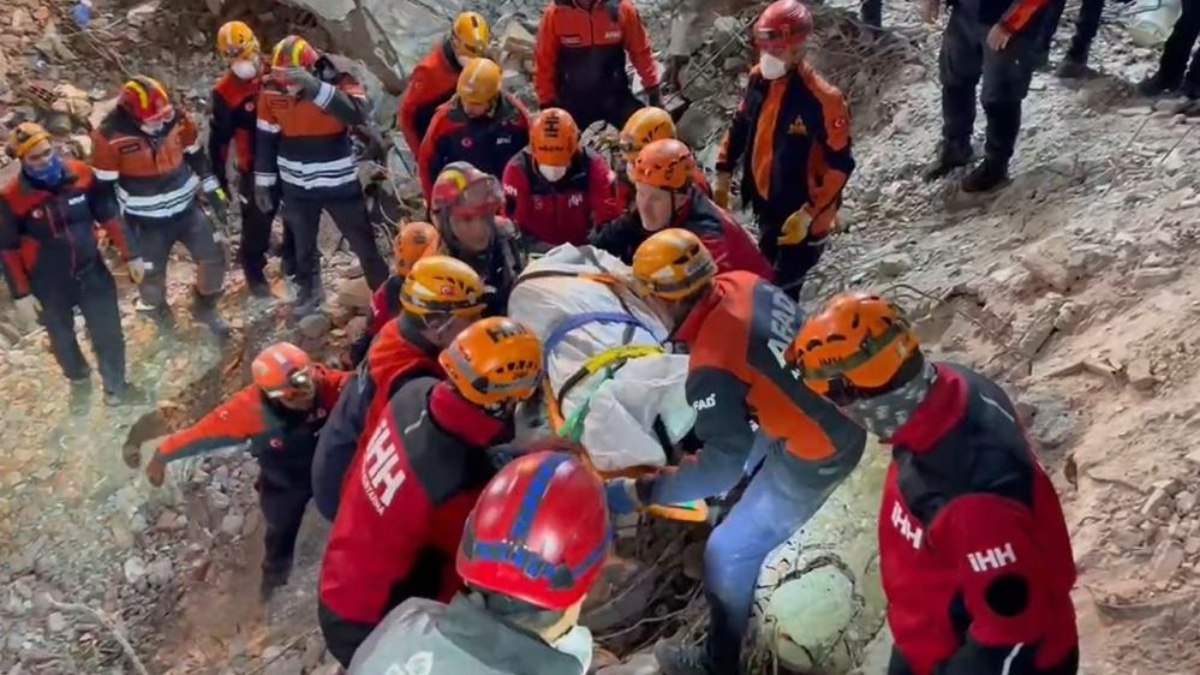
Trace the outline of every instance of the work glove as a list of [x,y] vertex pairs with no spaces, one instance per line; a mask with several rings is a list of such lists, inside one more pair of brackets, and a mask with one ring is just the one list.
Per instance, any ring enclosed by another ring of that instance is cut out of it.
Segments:
[[136,257],[128,261],[127,265],[129,277],[132,283],[136,285],[141,285],[145,278],[147,266],[142,257]]
[[732,175],[728,172],[717,172],[714,190],[714,202],[723,209],[729,209],[729,203]]
[[813,219],[807,208],[803,208],[793,213],[785,220],[777,240],[778,245],[797,245],[803,243],[808,235],[809,227]]
[[20,325],[30,330],[37,325],[41,307],[40,303],[35,296],[31,294],[15,300],[15,316]]
[[146,465],[145,472],[147,479],[152,486],[159,487],[163,484],[166,471],[166,463],[164,459],[156,453]]
[[259,211],[265,213],[269,213],[272,209],[274,205],[274,196],[271,186],[255,185],[254,190],[254,194],[255,204]]
[[650,106],[662,108],[663,104],[663,98],[660,85],[655,87],[647,88],[645,91],[647,97],[647,101]]
[[321,87],[321,82],[310,72],[302,68],[294,67],[282,70],[282,75],[287,85],[289,91],[299,98],[310,101],[315,98]]
[[228,206],[228,199],[224,191],[219,187],[212,192],[208,193],[207,198],[216,220],[216,228],[218,232],[223,232],[229,223]]
[[642,505],[637,495],[637,483],[635,479],[627,478],[617,478],[606,482],[605,487],[606,497],[609,513],[614,516],[630,514],[636,512]]

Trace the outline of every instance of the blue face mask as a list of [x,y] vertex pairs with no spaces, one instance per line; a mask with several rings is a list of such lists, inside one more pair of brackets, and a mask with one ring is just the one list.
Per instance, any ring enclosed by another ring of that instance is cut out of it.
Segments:
[[38,183],[50,186],[58,185],[62,181],[64,173],[64,166],[63,159],[56,153],[52,155],[47,163],[38,167],[23,165],[23,171],[29,178]]

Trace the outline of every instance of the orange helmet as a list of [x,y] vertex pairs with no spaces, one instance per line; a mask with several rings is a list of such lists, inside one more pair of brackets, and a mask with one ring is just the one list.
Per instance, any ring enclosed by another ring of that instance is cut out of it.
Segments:
[[289,35],[278,42],[273,49],[271,60],[271,67],[276,69],[299,68],[310,70],[314,67],[320,55],[304,38],[294,35]]
[[401,306],[405,312],[416,316],[445,315],[473,318],[481,315],[485,307],[483,302],[484,286],[479,276],[467,263],[451,257],[440,255],[431,255],[417,260],[405,278],[400,294]]
[[463,68],[457,80],[456,93],[463,102],[475,105],[490,104],[499,96],[503,77],[501,69],[495,62],[485,58],[475,58],[468,62]]
[[808,8],[798,0],[776,0],[765,9],[756,22],[753,29],[753,38],[756,48],[763,50],[781,49],[804,43],[813,31],[813,18]]
[[540,165],[559,167],[566,167],[570,165],[579,148],[579,129],[571,115],[561,108],[547,108],[537,115],[530,128],[530,146],[533,158]]
[[292,398],[312,393],[314,385],[311,375],[311,359],[306,352],[289,342],[278,342],[264,349],[255,359],[252,364],[253,382],[270,398]]
[[133,117],[139,124],[154,125],[168,122],[174,115],[174,108],[163,85],[155,79],[138,75],[123,84],[119,97],[119,105]]
[[246,23],[239,21],[231,21],[222,25],[218,31],[216,44],[218,54],[229,61],[257,59],[260,53],[260,43],[252,30]]
[[503,192],[499,181],[493,176],[483,172],[466,162],[453,162],[445,167],[436,179],[431,191],[431,210],[436,214],[445,214],[460,218],[470,218],[497,214],[503,204]]
[[486,53],[491,41],[490,27],[483,16],[475,12],[462,12],[456,18],[453,24],[451,33],[452,43],[456,52],[465,56],[480,57]]
[[635,182],[672,191],[680,191],[690,185],[695,164],[692,154],[686,144],[676,139],[663,139],[652,142],[641,149],[634,163],[630,176]]
[[10,157],[20,159],[36,146],[43,141],[49,141],[51,137],[45,128],[38,124],[31,122],[22,122],[14,129],[9,134],[6,147],[7,153]]
[[467,401],[484,408],[491,408],[528,399],[536,390],[541,376],[543,355],[541,342],[535,334],[522,324],[506,317],[491,317],[476,322],[461,332],[439,357],[439,361],[446,373],[448,380]]
[[690,297],[707,285],[717,273],[717,266],[711,254],[698,237],[692,232],[679,228],[668,228],[655,233],[645,240],[636,250],[631,266],[634,278],[654,296],[666,300],[680,300]]
[[403,226],[394,241],[393,246],[397,276],[404,277],[409,274],[414,264],[419,260],[430,255],[436,255],[440,249],[441,241],[437,230],[431,223],[414,221]]
[[859,292],[846,292],[833,297],[820,312],[806,321],[787,352],[787,358],[796,365],[805,384],[816,393],[829,397],[836,403],[843,404],[861,396],[865,392],[885,388],[920,354],[919,343],[908,322],[891,302],[876,295]]
[[645,146],[655,141],[676,138],[676,131],[674,122],[669,112],[659,107],[644,107],[635,112],[627,121],[620,133],[618,141],[620,150],[630,162],[635,161],[638,154]]

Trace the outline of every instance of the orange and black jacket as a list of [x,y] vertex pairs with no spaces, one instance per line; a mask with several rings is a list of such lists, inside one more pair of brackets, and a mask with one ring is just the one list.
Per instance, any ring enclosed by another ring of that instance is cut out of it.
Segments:
[[253,173],[258,99],[261,87],[261,76],[250,80],[243,80],[227,70],[212,90],[209,144],[209,155],[215,176],[220,186],[228,192],[226,170],[230,146],[234,148],[236,159],[236,169],[239,175],[248,176]]
[[456,91],[457,81],[462,69],[454,52],[449,38],[443,38],[413,70],[399,104],[398,124],[414,156],[418,155],[420,148],[437,108],[451,98]]
[[813,218],[812,235],[817,238],[832,227],[843,189],[855,165],[851,152],[850,122],[847,105],[840,91],[828,83],[805,62],[780,79],[770,81],[763,78],[758,65],[752,68],[748,85],[719,151],[716,167],[718,172],[733,172],[740,159],[743,167],[742,193],[759,216],[780,220],[805,207]]
[[317,391],[312,408],[307,411],[289,410],[275,403],[253,384],[242,389],[226,402],[215,409],[192,426],[169,436],[156,451],[162,460],[170,461],[230,447],[245,446],[262,464],[264,472],[273,469],[285,471],[292,468],[308,470],[317,444],[318,434],[353,373],[328,368],[314,364],[311,372]]
[[500,180],[507,162],[529,143],[529,115],[524,105],[515,97],[507,92],[502,92],[490,114],[477,118],[472,118],[466,114],[457,95],[438,107],[422,142],[418,158],[419,169],[426,200],[430,198],[433,182],[446,164],[458,161],[465,161]]
[[159,135],[148,136],[124,110],[117,108],[108,115],[92,135],[93,149],[92,165],[96,177],[105,185],[111,186],[124,214],[137,219],[165,219],[174,218],[194,207],[198,188],[210,193],[218,187],[200,143],[197,127],[186,113],[179,111]]
[[273,186],[279,183],[283,197],[319,201],[351,198],[361,194],[350,129],[366,123],[368,106],[363,87],[349,73],[338,73],[332,82],[322,82],[319,90],[311,101],[287,94],[281,85],[269,79],[264,82],[257,104],[257,127],[254,167],[256,186]]
[[741,271],[720,274],[670,339],[687,345],[691,357],[685,392],[697,415],[694,430],[704,445],[694,459],[652,481],[646,498],[653,503],[675,503],[708,497],[732,488],[741,477],[755,434],[747,420],[756,419],[761,432],[783,444],[791,479],[803,486],[848,473],[858,462],[866,440],[863,429],[840,413],[834,405],[805,387],[783,355],[804,321],[803,312],[782,290],[757,276]]
[[63,183],[53,189],[36,186],[22,171],[0,190],[0,259],[12,297],[19,299],[46,285],[73,278],[93,265],[104,264],[96,243],[95,228],[98,223],[118,248],[125,260],[132,258],[130,244],[113,202],[87,165],[79,160],[66,160]]
[[645,89],[657,88],[660,83],[657,67],[646,29],[632,0],[593,0],[589,6],[578,0],[554,0],[545,10],[540,23],[536,40],[534,84],[539,105],[543,108],[569,101],[593,105],[630,87],[625,67],[627,53]]

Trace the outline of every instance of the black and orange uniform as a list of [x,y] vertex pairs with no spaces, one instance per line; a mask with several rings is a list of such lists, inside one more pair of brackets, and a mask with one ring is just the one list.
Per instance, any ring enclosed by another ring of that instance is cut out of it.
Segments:
[[138,287],[142,304],[139,309],[158,317],[167,312],[166,271],[170,252],[175,243],[182,242],[197,265],[195,285],[196,301],[193,312],[212,312],[224,282],[224,253],[215,236],[214,226],[197,203],[198,188],[211,193],[218,187],[200,143],[196,126],[188,115],[179,110],[160,133],[151,136],[141,130],[138,123],[122,107],[111,112],[92,135],[93,151],[92,164],[96,178],[113,190],[146,264],[145,279]]
[[594,122],[603,120],[619,130],[628,118],[644,105],[632,93],[625,67],[627,54],[654,106],[658,104],[660,80],[650,41],[638,11],[631,0],[553,0],[543,12],[536,39],[534,84],[539,107],[562,107],[572,116],[581,130],[585,130]]
[[[692,185],[687,194],[686,202],[677,210],[667,228],[679,228],[687,230],[698,236],[712,255],[720,272],[745,271],[770,281],[774,274],[770,265],[745,229],[726,211],[717,206],[698,186]],[[638,246],[652,234],[643,228],[639,213],[628,214],[593,232],[588,243],[619,257],[627,263],[631,261]]]
[[352,466],[361,460],[362,450],[370,439],[365,432],[373,428],[393,395],[408,381],[420,377],[445,377],[437,358],[439,349],[420,336],[417,326],[401,317],[386,323],[371,342],[365,358],[335,407],[317,445],[314,475],[314,489],[318,510],[332,522],[337,513],[344,480]]
[[[614,186],[617,204],[623,213],[636,213],[636,189],[625,172],[617,172]],[[709,199],[713,199],[713,190],[703,169],[696,165],[692,172],[692,182]]]
[[935,363],[936,377],[925,397],[891,437],[893,460],[886,477],[878,527],[881,576],[888,603],[887,618],[896,643],[889,675],[1075,675],[1078,665],[1078,635],[1070,592],[1077,576],[1069,536],[1055,487],[1039,463],[1009,397],[999,386],[969,369],[946,363]]
[[[847,105],[841,92],[827,82],[805,61],[777,80],[765,80],[757,64],[751,71],[749,82],[719,152],[716,171],[729,174],[742,168],[741,193],[756,215],[759,229],[759,247],[776,268],[776,283],[796,297],[806,274],[818,261],[836,218],[844,187],[855,166],[851,151],[850,123]],[[811,224],[798,243],[781,244],[779,240],[788,218],[802,210],[811,217]]]
[[293,236],[296,260],[296,277],[302,304],[317,301],[321,292],[318,242],[320,214],[327,211],[358,257],[370,288],[377,288],[388,277],[388,269],[376,245],[360,183],[351,137],[351,127],[367,124],[367,105],[363,87],[349,73],[335,73],[329,81],[322,81],[312,99],[290,95],[270,79],[264,84],[258,100],[255,163],[255,185],[259,187],[279,187],[285,224]]
[[17,299],[33,294],[42,306],[41,314],[56,361],[67,378],[76,382],[88,378],[90,369],[76,338],[74,311],[77,306],[84,317],[106,391],[117,393],[125,389],[126,356],[115,282],[98,249],[94,230],[99,223],[127,261],[134,255],[112,199],[85,163],[66,159],[63,179],[57,186],[40,185],[22,171],[0,190],[0,259],[12,298]]
[[266,526],[263,574],[285,581],[291,568],[295,543],[307,504],[312,497],[312,466],[319,435],[350,376],[350,372],[330,369],[313,364],[311,374],[316,394],[310,410],[291,410],[273,401],[256,384],[249,385],[187,429],[175,433],[165,439],[156,452],[157,457],[166,462],[231,447],[244,447],[259,461],[261,472],[256,485]]
[[[242,268],[249,284],[266,284],[264,268],[270,244],[271,227],[276,214],[276,209],[264,211],[259,208],[254,196],[254,158],[257,121],[257,104],[262,81],[260,76],[250,80],[241,79],[229,70],[214,85],[211,96],[211,112],[209,136],[209,155],[217,181],[226,194],[230,193],[226,172],[232,147],[238,179],[242,225],[239,252]],[[294,264],[290,231],[284,230],[284,268],[290,270]],[[273,203],[278,204],[278,196]]]
[[419,156],[421,145],[437,109],[454,95],[462,67],[454,51],[451,38],[447,36],[434,46],[428,55],[417,64],[411,74],[399,105],[398,124],[414,157]]
[[444,168],[452,162],[466,162],[483,172],[500,179],[509,160],[529,144],[529,115],[523,103],[510,93],[502,91],[490,114],[475,118],[467,115],[457,95],[438,107],[423,140],[418,157],[419,172],[426,198],[430,199],[434,181]]
[[464,400],[450,384],[429,376],[408,380],[390,400],[374,427],[366,429],[366,446],[347,477],[321,568],[318,617],[330,652],[346,666],[361,643],[391,609],[412,596],[448,601],[462,585],[455,569],[455,557],[467,517],[483,489],[496,471],[487,449],[512,439],[512,426]]
[[615,174],[603,157],[589,149],[583,149],[574,156],[565,174],[560,180],[552,182],[543,177],[536,166],[531,151],[527,148],[509,160],[502,177],[505,195],[506,213],[520,231],[524,241],[534,250],[545,250],[564,243],[580,246],[586,244],[588,235],[593,229],[618,217],[621,213],[613,197]]

